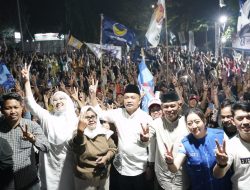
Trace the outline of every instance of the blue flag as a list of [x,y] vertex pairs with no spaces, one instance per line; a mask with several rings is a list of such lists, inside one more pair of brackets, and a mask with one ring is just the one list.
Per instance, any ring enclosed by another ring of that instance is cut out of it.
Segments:
[[139,69],[138,82],[140,90],[143,91],[144,95],[143,99],[142,100],[142,110],[148,112],[148,103],[153,97],[154,99],[154,81],[153,76],[147,67],[145,63],[144,57],[141,61],[141,63],[139,65]]
[[106,17],[104,17],[103,20],[102,32],[103,32],[102,42],[103,44],[107,44],[122,45],[126,43],[131,46],[134,42],[135,40],[135,36],[134,32],[133,32],[125,26],[121,24],[111,20]]
[[14,87],[15,83],[15,81],[12,75],[9,71],[7,67],[4,63],[0,63],[0,86],[7,90],[8,90]]

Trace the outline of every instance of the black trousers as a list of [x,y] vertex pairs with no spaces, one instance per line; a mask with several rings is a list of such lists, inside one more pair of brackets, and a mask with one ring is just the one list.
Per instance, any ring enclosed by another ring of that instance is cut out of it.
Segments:
[[119,190],[144,190],[146,189],[146,185],[144,184],[146,184],[145,173],[142,173],[142,174],[135,176],[126,176],[119,174],[118,174],[117,178],[118,176],[118,182]]

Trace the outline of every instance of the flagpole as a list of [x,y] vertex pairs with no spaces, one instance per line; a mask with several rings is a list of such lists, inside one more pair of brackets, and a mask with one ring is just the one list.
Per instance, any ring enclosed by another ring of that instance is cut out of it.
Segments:
[[[164,9],[165,13],[165,25],[166,39],[166,43],[165,41],[166,45],[165,43],[166,47],[166,53],[167,51],[166,58],[166,65],[167,63],[166,67],[167,65],[166,72],[166,78],[168,79],[169,71],[169,66],[168,62],[169,58],[168,51],[169,53],[168,41],[168,37],[167,22],[167,18],[166,3],[165,5],[165,11]],[[167,79],[167,85],[169,82]]]
[[103,32],[102,34],[103,26],[103,14],[101,14],[100,30],[100,43],[101,49],[100,47],[101,54],[100,61],[100,65],[101,77],[103,73],[102,62],[102,44]]
[[22,51],[24,51],[24,43],[23,36],[22,25],[21,20],[20,5],[19,0],[17,0],[17,4],[18,14],[19,23],[20,31],[21,39]]

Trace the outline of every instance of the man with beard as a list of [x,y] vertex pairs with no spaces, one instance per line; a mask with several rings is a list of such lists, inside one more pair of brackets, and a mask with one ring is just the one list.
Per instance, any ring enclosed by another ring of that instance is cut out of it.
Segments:
[[233,190],[248,190],[250,182],[250,104],[245,102],[241,103],[237,103],[232,106],[233,120],[236,127],[239,133],[232,138],[226,143],[224,140],[223,145],[219,145],[218,141],[216,141],[217,147],[216,153],[216,157],[217,163],[214,168],[213,171],[214,176],[218,178],[222,178],[227,173],[231,166],[233,166],[234,172],[231,178]]
[[237,128],[236,127],[233,123],[233,117],[231,108],[232,106],[232,102],[229,100],[227,99],[223,101],[221,105],[220,118],[221,116],[221,123],[224,131],[227,135],[230,138],[234,136],[237,132]]
[[151,140],[150,145],[155,139],[156,143],[155,150],[150,149],[152,152],[155,151],[155,154],[152,153],[152,157],[148,160],[151,162],[155,162],[155,167],[154,165],[155,172],[158,182],[158,189],[163,190],[163,189],[182,190],[189,188],[187,177],[182,169],[174,174],[169,171],[166,164],[164,155],[167,147],[170,149],[170,147],[173,147],[173,154],[175,155],[177,152],[182,139],[189,133],[186,127],[185,121],[184,117],[180,115],[181,104],[180,104],[178,95],[174,92],[169,92],[162,95],[161,100],[162,104],[161,105],[163,113],[163,117],[155,119],[152,124],[153,129],[150,135]]

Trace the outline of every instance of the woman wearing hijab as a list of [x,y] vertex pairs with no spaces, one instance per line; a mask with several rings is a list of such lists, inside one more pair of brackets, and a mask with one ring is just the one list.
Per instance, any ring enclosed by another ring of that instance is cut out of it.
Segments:
[[30,85],[30,76],[29,72],[31,67],[26,65],[22,70],[22,75],[25,82],[25,90],[26,100],[27,106],[33,115],[37,117],[41,121],[41,126],[50,144],[50,151],[45,154],[40,151],[39,158],[39,168],[41,183],[41,190],[67,190],[74,189],[73,166],[73,153],[69,150],[68,142],[77,126],[78,119],[75,112],[73,103],[69,96],[66,93],[59,91],[54,94],[51,99],[51,102],[53,106],[53,111],[52,113],[37,104],[33,96]]
[[213,175],[213,168],[216,163],[215,153],[216,147],[216,142],[222,144],[225,138],[228,139],[223,130],[218,129],[208,128],[206,126],[205,116],[201,110],[197,108],[192,108],[194,109],[190,109],[185,118],[187,125],[191,133],[182,140],[182,144],[179,148],[179,151],[175,158],[173,156],[173,148],[166,147],[166,162],[169,170],[175,173],[182,165],[185,162],[188,174],[191,180],[191,190],[226,190],[231,189],[231,185],[229,175],[230,173],[225,177],[221,179],[216,179]]
[[109,176],[111,160],[115,154],[117,149],[114,141],[110,138],[113,133],[111,130],[104,128],[101,124],[98,116],[93,107],[89,106],[86,106],[82,108],[78,125],[77,131],[73,137],[71,143],[73,150],[75,154],[76,161],[75,172],[75,190],[109,190]]

